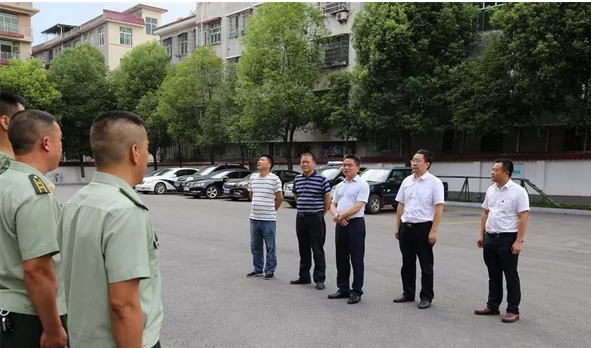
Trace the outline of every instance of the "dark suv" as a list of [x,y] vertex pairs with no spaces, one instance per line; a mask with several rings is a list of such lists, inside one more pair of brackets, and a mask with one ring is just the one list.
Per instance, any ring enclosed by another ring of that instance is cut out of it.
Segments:
[[[397,168],[381,169],[368,169],[360,176],[369,184],[370,190],[370,194],[365,209],[366,213],[371,214],[376,214],[380,212],[384,205],[391,205],[396,208],[397,204],[395,199],[402,183],[405,178],[412,174],[412,169],[408,167],[395,167]],[[448,183],[443,181],[444,189],[444,197],[447,198],[448,190]]]
[[178,178],[178,179],[174,184],[175,189],[179,192],[183,192],[185,186],[187,181],[197,180],[202,179],[214,173],[222,170],[233,169],[246,169],[245,167],[239,164],[219,164],[215,165],[211,165],[200,168],[198,172],[192,175],[186,175]]

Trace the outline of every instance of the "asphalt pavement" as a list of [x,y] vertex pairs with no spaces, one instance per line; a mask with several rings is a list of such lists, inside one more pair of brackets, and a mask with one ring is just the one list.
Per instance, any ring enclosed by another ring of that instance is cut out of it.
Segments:
[[[400,275],[401,257],[394,231],[395,213],[391,207],[378,215],[366,216],[367,227],[364,294],[360,303],[348,306],[346,299],[328,300],[327,295],[336,290],[334,224],[327,213],[327,239],[325,248],[327,259],[327,278],[325,291],[316,290],[313,285],[290,285],[289,281],[297,278],[299,265],[298,247],[295,232],[295,210],[286,204],[278,211],[277,230],[277,249],[278,265],[274,280],[245,277],[253,269],[249,243],[249,203],[245,201],[195,199],[173,194],[140,196],[147,206],[160,240],[165,316],[160,341],[171,348],[232,347],[336,347],[455,347],[566,347],[591,347],[591,217],[532,213],[519,264],[522,290],[521,319],[513,324],[501,323],[501,316],[476,317],[472,311],[486,304],[488,287],[487,271],[482,258],[482,250],[476,247],[480,216],[480,209],[450,206],[445,209],[435,248],[435,297],[431,308],[422,311],[417,308],[418,302],[397,304],[391,301],[402,292]],[[62,204],[82,187],[65,185],[55,189]],[[416,281],[420,290],[420,275]]]

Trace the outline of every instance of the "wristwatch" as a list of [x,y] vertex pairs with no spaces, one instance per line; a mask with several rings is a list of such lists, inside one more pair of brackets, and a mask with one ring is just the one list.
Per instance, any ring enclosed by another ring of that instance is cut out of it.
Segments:
[[341,218],[340,213],[339,215],[338,213],[337,218],[340,222]]

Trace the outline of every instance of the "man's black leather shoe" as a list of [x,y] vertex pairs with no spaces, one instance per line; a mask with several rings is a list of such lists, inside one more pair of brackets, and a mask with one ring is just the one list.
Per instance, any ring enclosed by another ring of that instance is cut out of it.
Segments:
[[311,280],[306,280],[299,279],[291,281],[290,280],[290,284],[294,285],[305,284],[311,284]]
[[431,305],[431,301],[423,300],[422,299],[418,306],[419,309],[426,309],[430,307]]
[[351,293],[349,299],[347,303],[350,304],[355,304],[359,302],[360,302],[361,297],[362,296],[356,293]]
[[402,295],[398,297],[393,300],[394,303],[413,302],[414,300],[415,299],[411,297],[403,294],[404,295]]
[[349,298],[350,297],[350,293],[348,292],[342,292],[341,290],[337,290],[335,293],[331,294],[328,295],[328,298],[331,299]]

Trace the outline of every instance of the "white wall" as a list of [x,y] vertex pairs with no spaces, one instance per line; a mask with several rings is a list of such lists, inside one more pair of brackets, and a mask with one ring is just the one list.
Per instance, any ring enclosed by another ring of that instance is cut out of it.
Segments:
[[[524,164],[524,177],[528,179],[547,194],[553,196],[568,196],[591,197],[591,160],[581,160],[577,161],[535,161],[515,162],[516,165]],[[489,177],[493,162],[447,162],[439,163],[435,162],[431,173],[438,176],[474,176]],[[60,167],[48,174],[48,178],[58,184],[82,184],[90,182],[96,167],[85,167],[86,178],[82,178],[80,174],[80,168],[76,166]],[[471,193],[485,192],[492,182],[488,179],[470,179],[469,184]],[[464,182],[463,179],[442,178],[443,181],[447,181],[449,185],[449,191],[459,192]],[[369,168],[378,168],[389,167],[393,165],[402,165],[402,163],[365,163],[362,158],[362,165]],[[277,165],[277,169],[285,169],[287,165]],[[528,187],[529,194],[537,194],[537,193]],[[294,169],[299,171],[299,165],[295,164]],[[154,170],[150,165],[148,172]],[[168,166],[159,166],[160,169]]]

